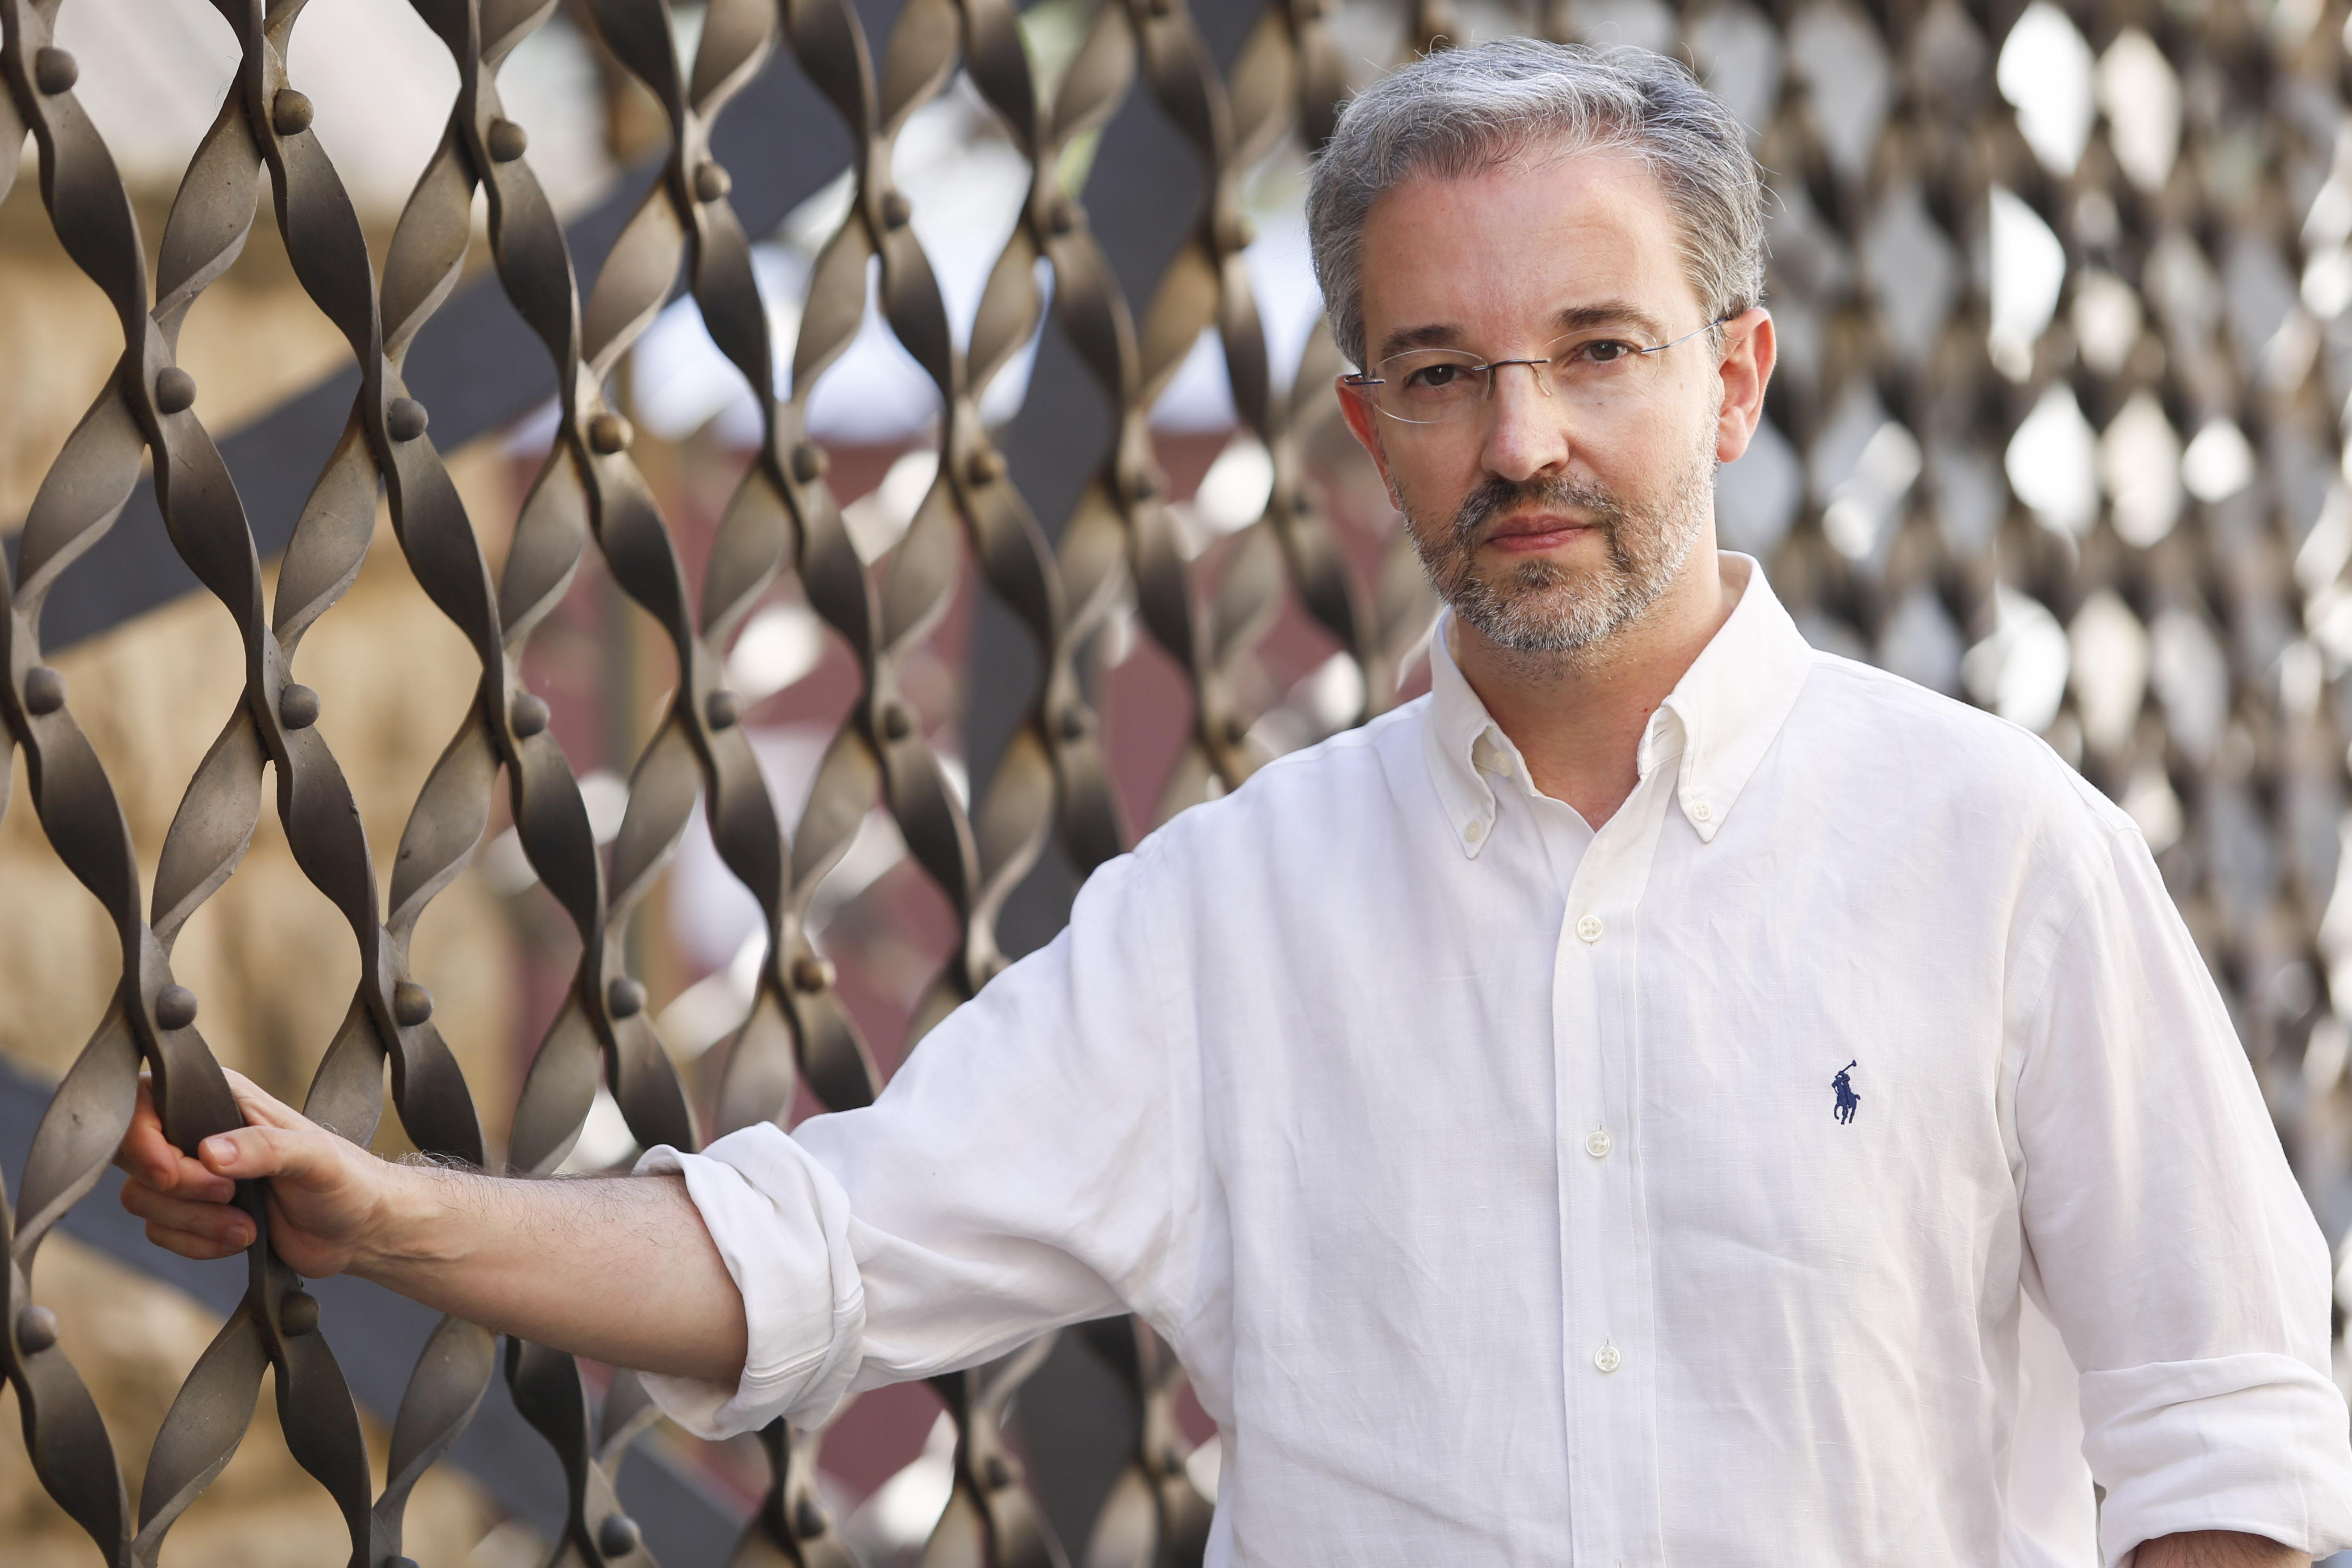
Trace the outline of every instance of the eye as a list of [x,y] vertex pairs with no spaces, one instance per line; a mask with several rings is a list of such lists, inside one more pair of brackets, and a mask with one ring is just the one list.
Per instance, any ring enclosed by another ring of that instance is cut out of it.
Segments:
[[1601,365],[1621,363],[1638,356],[1642,351],[1637,345],[1619,340],[1596,340],[1577,345],[1567,357],[1572,362]]
[[1419,368],[1410,373],[1406,378],[1406,384],[1415,390],[1437,391],[1445,389],[1455,383],[1463,374],[1463,367],[1453,363],[1439,363]]

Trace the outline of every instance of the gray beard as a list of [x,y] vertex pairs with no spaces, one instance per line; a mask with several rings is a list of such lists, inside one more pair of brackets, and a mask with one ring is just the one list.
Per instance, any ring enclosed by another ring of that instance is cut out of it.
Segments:
[[[1562,476],[1515,483],[1490,475],[1468,494],[1449,523],[1427,527],[1408,510],[1409,530],[1429,580],[1458,617],[1499,647],[1529,655],[1591,655],[1650,609],[1681,574],[1707,519],[1717,463],[1710,445],[1702,448],[1662,502],[1645,509],[1631,509],[1601,485]],[[1599,530],[1608,548],[1608,565],[1586,576],[1548,560],[1524,561],[1494,576],[1480,576],[1475,563],[1476,542],[1493,518],[1528,505],[1575,510]]]

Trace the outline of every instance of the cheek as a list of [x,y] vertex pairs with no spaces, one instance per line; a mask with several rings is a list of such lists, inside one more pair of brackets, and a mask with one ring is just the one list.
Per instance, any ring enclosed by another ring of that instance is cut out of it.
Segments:
[[1432,521],[1451,520],[1482,473],[1474,449],[1460,453],[1442,447],[1419,447],[1391,443],[1382,447],[1391,480],[1408,515]]
[[1713,454],[1718,427],[1711,402],[1695,398],[1660,406],[1651,413],[1584,443],[1582,457],[1595,478],[1614,493],[1626,498],[1658,496],[1685,484],[1696,452]]

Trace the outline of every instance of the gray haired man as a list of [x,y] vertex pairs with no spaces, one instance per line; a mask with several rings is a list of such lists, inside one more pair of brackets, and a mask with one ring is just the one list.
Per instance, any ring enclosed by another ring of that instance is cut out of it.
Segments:
[[124,1148],[126,1202],[166,1247],[216,1258],[250,1243],[229,1179],[270,1177],[274,1242],[304,1274],[350,1270],[498,1329],[646,1371],[664,1407],[701,1433],[820,1421],[851,1391],[981,1363],[1057,1324],[1132,1310],[1173,1342],[1225,1443],[1213,1563],[1684,1564],[2280,1564],[2352,1544],[2352,1445],[2329,1362],[2329,1266],[2218,997],[2133,826],[2029,733],[1805,644],[1752,561],[1717,550],[1711,479],[1755,431],[1775,350],[1761,290],[1761,191],[1739,126],[1670,61],[1517,42],[1429,58],[1356,99],[1314,175],[1310,224],[1334,331],[1360,372],[1339,390],[1445,600],[1428,699],[1265,770],[1244,790],[1184,815],[1087,884],[1067,931],[935,1031],[874,1108],[646,1156],[635,1178],[529,1183],[382,1163],[240,1084],[251,1127],[180,1153],[143,1110]]

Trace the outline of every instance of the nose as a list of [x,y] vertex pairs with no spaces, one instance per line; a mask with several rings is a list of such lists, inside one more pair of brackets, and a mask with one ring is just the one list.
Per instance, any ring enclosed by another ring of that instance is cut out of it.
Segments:
[[1571,451],[1567,431],[1570,408],[1562,399],[1548,395],[1537,364],[1517,361],[1498,363],[1494,367],[1481,466],[1496,477],[1510,482],[1524,482],[1565,465]]

